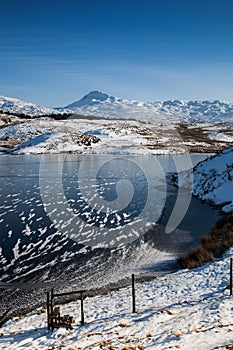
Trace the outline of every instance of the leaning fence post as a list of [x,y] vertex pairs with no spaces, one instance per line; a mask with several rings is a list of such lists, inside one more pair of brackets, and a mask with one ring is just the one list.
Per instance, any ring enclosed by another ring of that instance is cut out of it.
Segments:
[[47,292],[47,316],[48,330],[50,330],[50,321],[51,323],[50,318],[50,294],[51,293]]
[[233,260],[231,257],[230,259],[230,293],[231,297],[233,293]]
[[84,324],[85,320],[84,322],[84,309],[83,296],[83,292],[80,293],[81,305],[81,324]]
[[133,273],[132,276],[132,313],[136,313],[136,305],[135,290],[135,277]]

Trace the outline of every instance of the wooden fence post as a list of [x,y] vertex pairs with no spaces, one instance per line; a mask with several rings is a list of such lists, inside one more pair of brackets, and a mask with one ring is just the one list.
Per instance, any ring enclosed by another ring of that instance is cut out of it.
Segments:
[[81,305],[81,324],[84,324],[85,320],[84,322],[84,309],[83,296],[83,292],[80,293]]
[[230,293],[231,297],[233,293],[233,260],[231,257],[230,259]]
[[50,294],[51,293],[47,292],[47,316],[48,330],[50,330],[51,317],[49,316],[51,316],[50,313]]
[[136,313],[136,305],[135,290],[135,277],[133,273],[132,276],[132,313]]
[[54,288],[52,288],[51,291],[51,314],[52,314],[54,307]]
[[54,288],[52,288],[51,291],[51,298],[50,309],[50,313],[51,317],[50,318],[51,320],[50,325],[53,332],[54,329],[53,315],[54,307]]

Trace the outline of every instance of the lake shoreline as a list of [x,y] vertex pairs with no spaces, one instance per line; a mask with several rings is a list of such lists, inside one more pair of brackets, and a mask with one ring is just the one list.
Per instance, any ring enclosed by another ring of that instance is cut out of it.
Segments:
[[[11,187],[6,186],[5,178],[2,176],[3,185],[6,191],[5,198],[8,196],[8,205],[11,209],[13,204],[17,199],[17,207],[18,213],[25,211],[28,205],[25,206],[25,201],[30,202],[31,200],[30,192],[32,187],[35,197],[35,191],[38,191],[38,181],[37,174],[39,165],[38,161],[39,161],[41,157],[37,155],[33,156],[21,156],[19,163],[19,157],[14,158],[11,154],[6,158],[1,156],[0,159],[5,159],[3,166],[6,178],[8,177],[9,184],[12,184],[13,178],[16,185],[17,184],[18,188],[15,189],[14,187],[12,192]],[[151,231],[147,238],[149,243],[150,241],[153,246],[153,249],[164,251],[162,248],[166,248],[167,239],[164,235],[163,231],[169,216],[176,200],[177,194],[177,190],[173,190],[174,184],[170,184],[172,185],[171,192],[169,188],[169,202],[165,205],[169,209],[167,213],[164,214],[162,220],[161,231]],[[185,233],[188,229],[189,224],[187,219],[187,221],[181,229],[181,231],[177,231],[177,236],[170,237],[172,238],[171,243],[176,245],[169,247],[173,249],[177,249],[177,242],[179,242],[181,236],[179,235],[183,232]],[[208,207],[201,205],[200,210],[196,209],[200,204],[200,200],[194,199],[194,211],[196,210],[202,214],[205,213],[203,209],[208,210]],[[129,277],[123,275],[123,279],[119,280],[118,278],[116,285],[113,287],[118,289],[125,287],[124,283],[125,278],[128,278],[128,284],[130,284]],[[20,194],[28,192],[28,198],[22,197],[22,209],[20,208],[18,199],[17,195],[19,187],[20,190]],[[74,162],[71,161],[68,165],[70,166],[75,165],[75,161],[79,155],[71,155],[67,155],[68,159],[72,160],[72,157],[74,156]],[[145,276],[145,270],[143,270],[144,276],[139,277],[139,281],[146,279],[152,279],[157,278],[157,276]],[[51,161],[56,159],[55,155],[50,155],[43,158],[43,162],[47,159],[49,165]],[[33,202],[33,203],[29,203],[34,211],[34,204],[34,202],[39,200],[40,196],[40,190]],[[40,291],[38,295],[40,295],[40,300],[45,300],[46,293]],[[94,290],[99,294],[103,293],[103,285]],[[149,269],[148,275],[153,271],[153,262],[150,261],[151,265]],[[129,273],[133,272],[137,273],[133,267],[129,266]],[[198,222],[194,216],[194,219],[191,215],[191,219],[194,225]],[[32,309],[26,306],[27,303],[24,303],[25,307],[26,307],[25,311],[26,313]],[[30,297],[30,293],[25,292],[25,300]],[[42,228],[44,229],[49,226],[45,221]],[[95,161],[95,157],[88,157],[84,159],[89,161],[93,158]],[[36,212],[35,219],[40,218],[41,214],[39,216]],[[34,230],[36,230],[37,226],[35,226],[34,221],[36,224],[37,220],[33,221],[34,226]],[[121,263],[127,267],[128,261],[127,261]],[[169,159],[166,156],[162,156],[163,160]],[[69,280],[68,278],[65,282],[67,283],[72,280],[72,278]],[[138,261],[141,264],[140,256],[139,254]],[[5,291],[5,297],[10,298]],[[65,276],[65,271],[60,272]],[[22,230],[20,227],[19,233],[21,234]],[[9,229],[6,230],[6,236],[8,233]],[[33,186],[29,186],[31,181]],[[90,271],[94,267],[90,266]],[[109,291],[109,287],[104,289]],[[190,239],[189,234],[186,238]],[[52,182],[54,183],[54,178],[52,178]],[[11,221],[5,221],[7,224]],[[14,222],[14,228],[17,226]],[[40,301],[40,305],[44,302]],[[216,212],[212,214],[217,215]],[[38,228],[42,229],[40,225]],[[33,216],[29,213],[30,217]],[[4,313],[5,309],[1,312]],[[105,155],[103,159],[106,159]],[[88,170],[89,168],[89,162],[88,164]],[[12,195],[14,192],[14,198]],[[9,238],[9,244],[11,239]],[[21,299],[15,299],[18,301]],[[10,170],[8,170],[8,165],[9,167]],[[176,269],[172,271],[177,271]],[[143,157],[144,161],[144,156],[140,156]],[[144,251],[147,253],[147,250]],[[42,252],[45,254],[45,251]],[[210,216],[209,214],[206,216]],[[49,254],[49,250],[47,253]],[[54,286],[56,287],[56,283]],[[21,226],[21,220],[20,223]],[[25,247],[24,250],[25,253]],[[111,261],[110,264],[111,267]],[[140,271],[140,265],[139,268]],[[4,306],[7,307],[7,305]]]

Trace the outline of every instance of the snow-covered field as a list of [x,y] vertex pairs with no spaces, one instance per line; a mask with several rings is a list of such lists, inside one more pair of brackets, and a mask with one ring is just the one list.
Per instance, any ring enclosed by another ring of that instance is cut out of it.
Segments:
[[[7,146],[10,153],[15,154],[29,154],[52,153],[70,152],[103,154],[103,153],[148,154],[167,154],[195,152],[213,152],[233,144],[233,127],[231,130],[228,125],[218,125],[205,123],[199,124],[188,124],[184,126],[169,123],[163,124],[152,123],[148,124],[143,122],[131,120],[112,120],[89,118],[91,119],[70,119],[58,121],[51,118],[44,118],[40,118],[15,122],[15,124],[6,126],[0,129],[0,146]],[[213,133],[217,135],[213,140]]]
[[83,349],[123,349],[127,350],[134,349],[180,349],[191,350],[232,349],[233,343],[233,323],[232,318],[233,300],[226,288],[229,284],[229,258],[233,256],[233,248],[225,254],[225,258],[191,271],[185,270],[161,277],[150,282],[136,283],[136,314],[131,314],[131,291],[130,287],[115,291],[103,296],[87,297],[84,302],[85,318],[85,324],[80,326],[80,301],[74,302],[61,306],[61,313],[73,315],[76,321],[71,331],[64,328],[56,329],[52,332],[47,330],[47,318],[46,313],[40,313],[41,308],[30,313],[25,317],[17,317],[5,323],[1,329],[0,348],[9,350],[28,349],[32,350],[45,349]]

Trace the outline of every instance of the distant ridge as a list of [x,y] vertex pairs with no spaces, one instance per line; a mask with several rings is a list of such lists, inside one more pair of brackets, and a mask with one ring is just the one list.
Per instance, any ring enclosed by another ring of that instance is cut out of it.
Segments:
[[134,119],[139,120],[165,122],[165,121],[184,122],[212,122],[217,123],[233,121],[233,103],[224,102],[219,100],[210,101],[206,100],[201,101],[196,100],[192,101],[176,100],[172,100],[152,102],[142,102],[118,98],[99,91],[92,91],[79,100],[72,103],[63,108],[59,108],[60,111],[64,110],[82,115],[89,115],[108,118],[117,118]]
[[67,113],[114,119],[134,119],[147,122],[151,121],[160,123],[199,122],[219,123],[226,122],[233,122],[233,103],[224,102],[219,100],[210,101],[206,100],[201,101],[196,100],[192,101],[176,100],[159,101],[155,102],[144,102],[124,99],[112,96],[100,91],[91,91],[80,99],[64,107],[60,107],[51,109],[36,105],[32,103],[9,97],[0,96],[0,110],[17,114],[26,114],[35,117],[56,113]]
[[48,114],[57,113],[57,111],[53,109],[46,108],[29,102],[14,98],[2,96],[0,96],[0,108],[3,112],[7,112],[15,114],[23,114],[28,115],[34,117],[42,116]]

